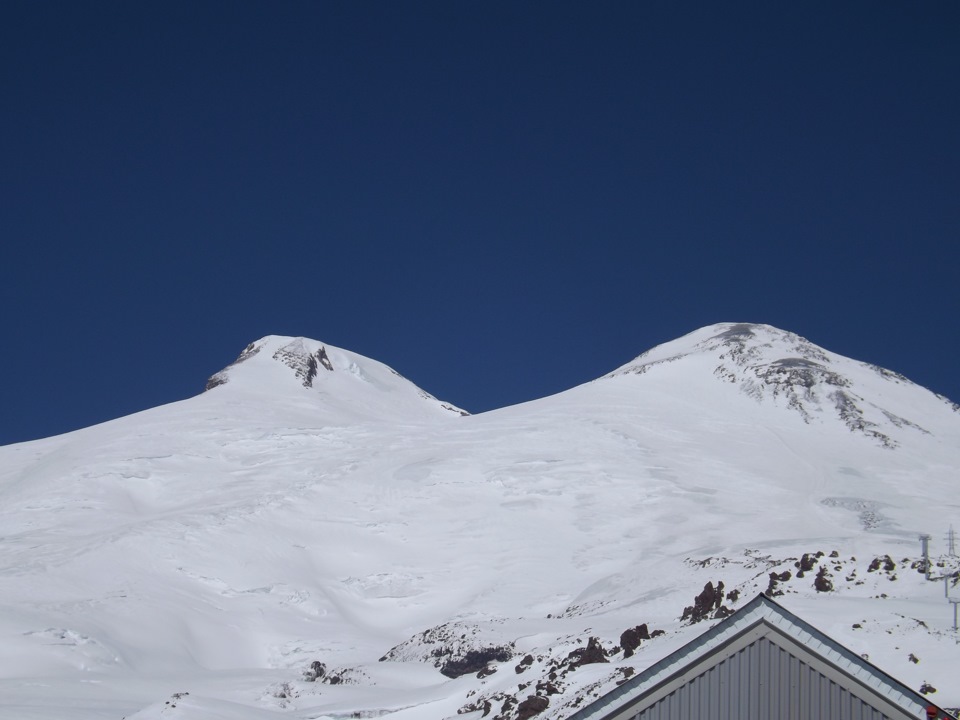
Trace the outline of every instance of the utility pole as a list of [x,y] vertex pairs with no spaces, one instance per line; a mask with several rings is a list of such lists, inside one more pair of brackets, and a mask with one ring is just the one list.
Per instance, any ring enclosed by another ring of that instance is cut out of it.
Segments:
[[956,550],[955,546],[956,536],[952,523],[947,534],[948,546],[948,553],[952,556],[956,556]]

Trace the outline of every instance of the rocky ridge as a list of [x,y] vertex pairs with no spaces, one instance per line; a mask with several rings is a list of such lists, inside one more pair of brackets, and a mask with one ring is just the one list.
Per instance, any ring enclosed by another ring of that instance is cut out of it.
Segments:
[[[916,387],[912,382],[898,373],[867,363],[859,363],[830,352],[795,334],[765,325],[745,323],[723,323],[706,328],[673,342],[653,348],[626,365],[605,376],[611,378],[626,375],[643,375],[668,363],[683,362],[687,357],[708,355],[717,363],[711,373],[717,381],[734,385],[745,395],[760,403],[769,402],[781,404],[798,415],[808,424],[831,418],[839,420],[851,431],[870,438],[887,448],[894,448],[899,444],[885,428],[906,428],[921,433],[929,433],[922,425],[870,401],[845,371],[851,365],[866,369],[886,383]],[[941,396],[935,396],[945,405],[957,412],[957,406]]]
[[[930,580],[926,580],[928,566],[922,556],[893,557],[889,554],[859,558],[835,549],[814,549],[796,556],[779,557],[749,548],[739,557],[687,558],[684,571],[709,578],[688,606],[676,605],[675,615],[663,629],[644,622],[624,629],[619,635],[597,635],[589,626],[580,633],[561,633],[551,642],[531,648],[523,638],[510,636],[516,618],[490,618],[480,622],[459,621],[429,628],[387,651],[380,663],[420,662],[433,665],[438,674],[452,679],[472,675],[475,681],[465,687],[459,716],[491,720],[560,720],[622,683],[730,614],[761,592],[783,603],[784,596],[826,595],[855,597],[880,605],[926,585],[932,591],[940,584],[953,594],[960,588],[960,556],[946,555],[929,559]],[[920,618],[900,615],[898,622],[868,620],[866,610],[862,619],[850,624],[851,633],[862,635],[875,645],[880,637],[896,644],[906,663],[917,665],[923,662],[916,638],[924,636],[952,641]],[[282,684],[284,691],[297,697],[314,692],[311,683],[328,680],[326,666],[315,660],[302,675]],[[341,668],[335,672],[361,684],[372,680],[362,668]],[[938,689],[924,680],[914,689],[932,697]],[[591,668],[588,682],[581,675],[589,668],[604,667],[601,673]],[[546,621],[560,622],[565,616],[550,616]]]
[[[303,337],[268,336],[247,345],[235,360],[209,378],[205,385],[205,393],[228,384],[240,384],[247,389],[284,388],[289,394],[290,384],[276,381],[294,379],[303,391],[322,391],[330,398],[331,394],[347,402],[357,403],[356,390],[361,387],[369,395],[377,392],[379,400],[386,400],[385,395],[415,397],[427,405],[462,417],[470,414],[449,403],[441,401],[412,383],[395,370],[374,360]],[[332,382],[323,379],[324,374],[338,379]],[[378,410],[369,399],[365,402],[374,411]],[[278,367],[284,370],[278,375],[275,371]]]

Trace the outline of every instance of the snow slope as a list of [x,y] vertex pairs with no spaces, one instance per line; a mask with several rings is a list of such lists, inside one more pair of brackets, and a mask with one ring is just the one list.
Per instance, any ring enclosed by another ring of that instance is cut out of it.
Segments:
[[[960,653],[944,588],[960,596],[952,581],[926,581],[917,534],[930,533],[935,577],[957,571],[944,536],[957,515],[960,415],[957,406],[888,371],[834,354],[769,326],[724,323],[659,346],[603,378],[551,397],[474,416],[439,401],[376,361],[308,339],[269,337],[252,344],[200,396],[59,437],[0,448],[0,718],[387,718],[517,717],[528,697],[539,694],[549,701],[539,718],[564,718],[582,701],[656,661],[714,623],[717,603],[732,610],[760,591],[784,594],[776,600],[914,688],[929,683],[940,706],[960,706],[952,678]],[[701,622],[680,618],[708,582],[725,588]],[[642,624],[654,635],[627,658],[620,635]],[[592,636],[601,654],[583,652]]]

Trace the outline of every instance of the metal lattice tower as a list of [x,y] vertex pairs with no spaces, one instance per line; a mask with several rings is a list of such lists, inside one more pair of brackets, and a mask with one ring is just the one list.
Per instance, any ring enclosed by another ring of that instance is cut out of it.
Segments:
[[948,548],[948,553],[952,556],[956,556],[956,551],[955,547],[956,541],[956,534],[952,525],[952,523],[947,534]]

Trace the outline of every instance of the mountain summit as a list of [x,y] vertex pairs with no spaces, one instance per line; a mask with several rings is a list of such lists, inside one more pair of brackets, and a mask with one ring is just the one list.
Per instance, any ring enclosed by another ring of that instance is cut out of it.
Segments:
[[895,438],[901,430],[928,434],[922,423],[928,418],[960,410],[959,406],[914,384],[902,375],[872,364],[855,361],[828,351],[795,334],[766,325],[743,323],[722,323],[700,329],[681,338],[653,348],[605,377],[651,374],[651,382],[694,384],[701,392],[716,391],[715,383],[729,384],[756,403],[781,407],[796,413],[806,424],[840,422],[853,432],[866,436],[887,447],[896,447],[899,441]]
[[230,390],[267,394],[273,397],[313,398],[327,407],[338,406],[348,414],[367,409],[372,417],[404,417],[408,419],[443,414],[463,416],[470,414],[448,403],[441,402],[403,377],[394,370],[375,360],[313,340],[301,337],[268,336],[248,345],[234,362],[208,379],[205,387],[208,392],[230,383]]
[[[954,675],[960,660],[947,593],[960,596],[951,523],[960,527],[960,414],[955,406],[892,372],[832,353],[788,332],[762,325],[723,322],[659,346],[606,376],[549,397],[471,416],[444,404],[375,360],[312,339],[269,336],[252,343],[196,397],[53,438],[0,448],[0,716],[15,719],[256,720],[278,717],[380,717],[394,720],[564,719],[585,701],[651,666],[760,591],[767,593],[885,671],[947,706],[960,706]],[[921,555],[919,535],[929,537],[930,561]]]

